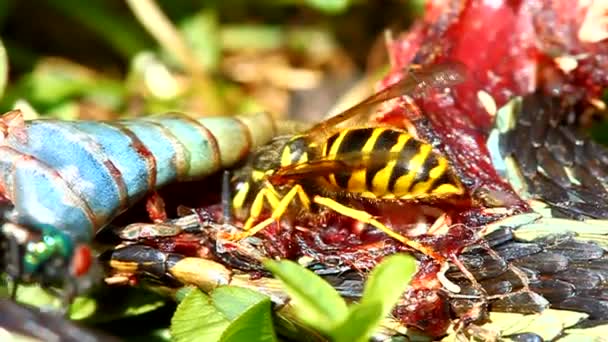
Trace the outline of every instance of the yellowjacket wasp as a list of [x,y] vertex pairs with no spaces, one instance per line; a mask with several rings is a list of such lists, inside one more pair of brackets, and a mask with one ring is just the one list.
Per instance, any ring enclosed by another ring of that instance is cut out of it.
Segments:
[[[244,209],[246,203],[250,203],[248,218],[243,227],[243,232],[229,234],[227,238],[237,240],[255,234],[283,216],[292,202],[298,198],[304,209],[310,210],[311,203],[326,207],[343,215],[371,225],[416,250],[439,260],[443,258],[430,248],[399,234],[388,227],[366,211],[353,208],[338,202],[346,199],[379,204],[387,202],[409,201],[426,203],[466,194],[465,189],[446,157],[434,150],[433,146],[416,138],[406,130],[379,124],[370,127],[369,118],[373,106],[403,95],[413,98],[423,96],[429,88],[444,88],[460,83],[465,78],[464,66],[457,63],[446,63],[415,71],[408,77],[369,97],[347,110],[315,125],[303,133],[288,137],[280,137],[254,154],[248,169],[244,173],[246,180],[238,184],[232,205],[237,211]],[[267,202],[272,210],[271,216],[256,224]]]

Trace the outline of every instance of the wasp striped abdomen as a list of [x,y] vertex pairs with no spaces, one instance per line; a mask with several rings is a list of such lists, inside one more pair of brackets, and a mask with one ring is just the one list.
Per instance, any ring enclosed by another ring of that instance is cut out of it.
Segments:
[[382,199],[419,199],[464,194],[464,188],[452,170],[447,159],[433,150],[431,145],[418,140],[405,131],[381,127],[374,128],[360,128],[344,130],[329,137],[322,149],[322,158],[339,161],[347,159],[350,164],[354,158],[360,158],[360,167],[349,168],[329,174],[324,177],[327,182],[341,191],[358,194],[364,197]]

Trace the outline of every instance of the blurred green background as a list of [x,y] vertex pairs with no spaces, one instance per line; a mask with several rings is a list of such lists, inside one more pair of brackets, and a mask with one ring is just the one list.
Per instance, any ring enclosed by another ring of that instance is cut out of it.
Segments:
[[65,0],[0,0],[0,34],[6,47],[10,64],[9,81],[0,105],[2,112],[17,107],[26,109],[29,118],[42,115],[68,119],[82,118],[107,119],[125,115],[135,116],[170,110],[180,110],[194,115],[229,114],[260,110],[267,110],[280,117],[289,115],[296,118],[314,120],[323,115],[355,81],[385,66],[384,31],[400,32],[422,11],[422,1],[392,0],[371,1],[355,0],[281,0],[275,1],[213,0],[207,1],[91,0],[87,1]]

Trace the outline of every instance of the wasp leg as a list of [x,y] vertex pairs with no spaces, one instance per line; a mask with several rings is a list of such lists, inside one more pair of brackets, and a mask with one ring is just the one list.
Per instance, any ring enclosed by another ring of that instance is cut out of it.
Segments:
[[[273,211],[271,217],[270,217],[251,228],[242,233],[235,236],[236,239],[240,239],[254,235],[272,223],[280,219],[296,196],[299,198],[303,206],[308,210],[310,207],[310,200],[307,194],[299,184],[297,184],[275,205],[271,204]],[[257,218],[253,213],[253,208],[251,218]]]
[[269,204],[273,211],[276,209],[280,202],[279,197],[276,191],[272,185],[268,184],[258,192],[254,200],[250,209],[250,213],[248,218],[243,228],[245,231],[249,231],[252,227],[257,218],[261,215],[263,208],[264,204],[264,200],[267,200]]
[[428,247],[401,235],[392,230],[382,223],[375,219],[372,215],[365,211],[351,208],[339,203],[332,199],[327,197],[315,196],[312,200],[318,204],[324,206],[337,212],[340,214],[357,220],[371,225],[375,227],[391,237],[420,252],[431,257],[436,260],[441,262],[445,259],[431,248]]

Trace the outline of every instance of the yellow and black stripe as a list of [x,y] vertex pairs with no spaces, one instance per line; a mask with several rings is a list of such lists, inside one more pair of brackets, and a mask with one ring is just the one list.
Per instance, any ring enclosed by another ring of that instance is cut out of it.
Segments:
[[[326,176],[325,181],[343,191],[360,194],[361,196],[380,199],[387,198],[399,199],[418,198],[431,196],[438,197],[464,193],[464,188],[452,171],[446,158],[434,152],[431,145],[414,139],[408,132],[388,128],[379,127],[375,128],[361,128],[344,130],[329,137],[323,147],[321,153],[323,158],[339,160],[347,155],[351,158],[353,154],[360,153],[362,160],[363,169],[339,171]],[[365,160],[374,158],[373,163]]]

